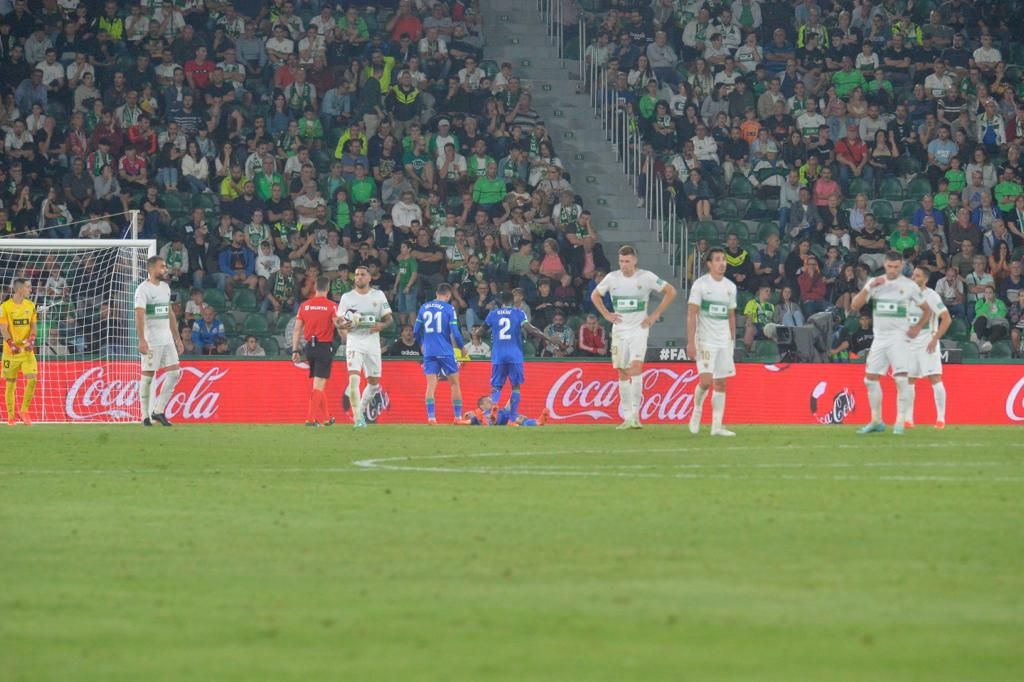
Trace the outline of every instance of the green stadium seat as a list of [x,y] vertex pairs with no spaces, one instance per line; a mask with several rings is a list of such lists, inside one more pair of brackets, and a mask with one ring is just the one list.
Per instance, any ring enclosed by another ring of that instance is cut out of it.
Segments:
[[1012,347],[1009,341],[1003,340],[992,344],[992,348],[989,353],[989,357],[995,359],[1007,359],[1012,358],[1013,354],[1012,351]]
[[269,336],[262,339],[261,344],[265,351],[267,356],[279,356],[281,353],[281,348],[276,338],[272,336]]
[[219,312],[221,312],[227,309],[227,302],[224,293],[216,288],[206,288],[204,291],[204,302],[208,304]]
[[757,232],[757,236],[756,238],[758,242],[766,242],[769,236],[773,234],[778,235],[779,232],[777,223],[767,222],[762,222],[758,224]]
[[970,341],[963,343],[961,347],[964,359],[977,359],[981,356],[977,345]]
[[889,200],[903,200],[904,196],[904,190],[901,182],[896,178],[886,178],[881,182],[879,190],[879,196],[884,199]]
[[707,239],[712,245],[716,245],[719,240],[719,235],[717,225],[712,221],[699,221],[692,236],[694,240]]
[[909,184],[905,193],[905,197],[916,202],[920,200],[920,198],[926,194],[931,194],[933,190],[930,181],[924,177],[915,177]]
[[734,234],[739,238],[740,242],[745,244],[749,241],[750,237],[749,229],[745,223],[737,221],[731,221],[726,226],[725,232],[727,236]]
[[225,328],[225,331],[229,336],[234,334],[237,330],[237,324],[233,316],[229,315],[225,315],[220,318]]
[[733,177],[728,190],[731,196],[740,197],[752,197],[754,194],[754,187],[746,177],[736,174]]
[[877,220],[881,221],[893,219],[896,216],[892,204],[886,200],[877,200],[870,204],[871,212],[873,213]]
[[955,317],[952,321],[945,338],[956,341],[961,343],[969,339],[969,329],[967,323],[963,320]]
[[232,305],[238,310],[245,312],[254,312],[258,309],[258,304],[255,293],[249,287],[241,287],[235,293],[232,299]]
[[732,199],[727,198],[719,201],[713,206],[713,214],[716,219],[725,220],[737,220],[742,217],[737,202]]
[[263,315],[257,314],[251,314],[246,318],[241,331],[247,334],[254,334],[258,336],[266,335],[269,331],[269,326],[267,318]]
[[747,220],[755,221],[769,219],[777,214],[764,199],[755,197],[751,199],[746,209],[745,216]]
[[752,361],[769,364],[779,362],[780,356],[777,345],[774,341],[766,340],[755,341],[750,358]]
[[873,193],[873,189],[870,182],[867,181],[862,178],[852,178],[849,183],[848,194],[851,196],[855,196],[862,193],[867,195],[870,197]]

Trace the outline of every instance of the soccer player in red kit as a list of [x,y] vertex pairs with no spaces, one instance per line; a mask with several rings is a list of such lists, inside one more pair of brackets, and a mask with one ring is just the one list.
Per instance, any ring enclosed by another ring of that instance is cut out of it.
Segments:
[[293,361],[298,362],[302,356],[300,349],[300,337],[305,338],[305,354],[313,384],[305,425],[310,426],[332,426],[335,422],[334,417],[330,416],[325,390],[330,373],[335,350],[334,341],[335,324],[337,308],[336,304],[327,297],[330,281],[325,277],[319,277],[315,284],[315,295],[301,304],[298,310],[292,339]]

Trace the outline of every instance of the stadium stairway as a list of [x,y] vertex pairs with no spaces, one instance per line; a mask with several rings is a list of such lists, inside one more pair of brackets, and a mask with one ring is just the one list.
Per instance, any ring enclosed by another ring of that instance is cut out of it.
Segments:
[[[565,60],[564,67],[560,65],[556,47],[549,43],[542,17],[533,0],[515,4],[500,0],[485,0],[481,3],[487,42],[486,59],[511,63],[517,75],[529,82],[534,108],[541,116],[555,144],[556,153],[571,176],[572,185],[593,215],[593,223],[605,245],[606,253],[615,268],[616,249],[625,242],[635,245],[641,254],[641,267],[653,271],[679,287],[679,277],[673,277],[667,254],[663,251],[643,209],[636,206],[637,198],[590,105],[590,96],[578,90],[578,60]],[[650,345],[655,346],[685,346],[685,301],[682,291],[659,323],[651,330]]]

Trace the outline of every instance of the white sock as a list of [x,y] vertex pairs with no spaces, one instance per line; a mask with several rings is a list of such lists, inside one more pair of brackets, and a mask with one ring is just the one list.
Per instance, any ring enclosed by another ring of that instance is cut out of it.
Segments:
[[715,390],[712,396],[712,430],[721,429],[724,416],[726,400],[726,392]]
[[704,403],[708,393],[708,388],[698,385],[695,391],[693,410],[694,415],[699,419],[702,412]]
[[181,371],[180,370],[172,370],[165,373],[162,384],[154,405],[154,412],[158,414],[162,414],[172,396],[174,389],[179,381],[181,376]]
[[360,398],[360,402],[361,406],[368,405],[370,400],[379,392],[379,384],[372,384],[368,383],[364,389]]
[[906,414],[905,410],[907,402],[907,395],[909,383],[906,376],[896,376],[894,379],[896,384],[897,396],[897,405],[896,424],[901,425],[904,423]]
[[940,381],[932,386],[936,412],[937,416],[937,421],[945,423],[946,414],[946,399],[947,395],[944,383]]
[[146,419],[150,417],[150,406],[151,388],[153,380],[153,376],[147,376],[143,375],[140,380],[139,393],[141,408],[142,418]]
[[904,417],[904,421],[914,423],[914,418],[916,394],[916,386],[914,381],[908,381],[905,393],[905,398],[903,407]]
[[633,377],[633,380],[631,386],[632,408],[633,414],[636,419],[639,419],[641,414],[641,407],[643,399],[643,382],[641,376]]
[[347,391],[353,412],[354,419],[357,420],[362,416],[361,407],[361,402],[359,388],[360,379],[358,375],[350,375],[349,384]]
[[629,378],[625,380],[619,379],[619,386],[620,403],[624,422],[629,420],[633,414],[632,409],[632,382]]
[[871,415],[871,424],[877,424],[882,423],[882,405],[883,395],[880,381],[865,379],[867,389]]

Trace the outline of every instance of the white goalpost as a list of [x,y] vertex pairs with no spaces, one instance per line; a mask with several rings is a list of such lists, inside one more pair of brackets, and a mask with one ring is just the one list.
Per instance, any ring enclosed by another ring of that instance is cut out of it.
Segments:
[[[0,239],[0,282],[3,301],[10,297],[12,281],[21,277],[32,283],[31,300],[37,305],[38,323],[35,352],[38,363],[37,387],[30,413],[36,423],[129,423],[141,420],[138,396],[140,365],[134,318],[134,290],[147,275],[146,259],[157,253],[156,240],[136,239],[13,239]],[[18,394],[19,402],[24,384],[19,377]],[[137,220],[131,220],[134,234]]]

